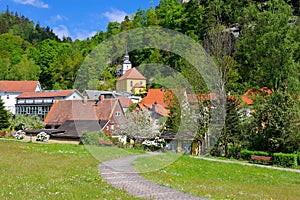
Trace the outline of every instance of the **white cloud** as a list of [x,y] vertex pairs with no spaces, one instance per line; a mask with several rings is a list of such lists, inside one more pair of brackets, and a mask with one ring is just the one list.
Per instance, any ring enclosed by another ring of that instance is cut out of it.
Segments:
[[86,30],[79,30],[75,31],[75,39],[84,40],[88,38],[90,38],[94,36],[97,32],[98,31],[90,31],[90,32]]
[[68,21],[68,18],[65,16],[58,14],[56,15],[51,17],[50,20],[47,21],[48,24],[55,24],[59,21]]
[[119,22],[119,23],[123,21],[126,15],[129,15],[125,12],[117,9],[112,8],[111,10],[104,13],[103,15],[111,22]]
[[14,0],[14,2],[25,5],[31,5],[35,7],[42,8],[49,8],[49,5],[43,2],[44,1],[36,0]]
[[69,37],[70,35],[69,31],[67,27],[63,25],[59,25],[53,28],[53,32],[59,37],[57,38],[63,39],[63,37]]

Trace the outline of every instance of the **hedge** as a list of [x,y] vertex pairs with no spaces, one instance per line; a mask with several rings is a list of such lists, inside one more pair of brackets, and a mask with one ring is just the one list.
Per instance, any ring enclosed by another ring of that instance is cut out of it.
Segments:
[[273,156],[273,164],[279,166],[286,167],[290,167],[294,168],[297,167],[298,163],[297,165],[297,154],[290,154],[278,153],[274,153]]
[[242,150],[241,150],[240,154],[242,159],[247,160],[251,160],[251,156],[253,155],[264,156],[269,156],[269,153],[268,152],[260,151],[243,150]]
[[300,152],[298,152],[297,155],[297,162],[299,166],[300,164]]

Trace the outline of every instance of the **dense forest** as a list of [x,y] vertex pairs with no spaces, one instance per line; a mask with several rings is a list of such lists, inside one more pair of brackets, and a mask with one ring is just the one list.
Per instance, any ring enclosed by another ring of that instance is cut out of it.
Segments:
[[[243,121],[238,124],[232,124],[237,113],[233,112],[235,101],[228,101],[227,111],[228,117],[221,139],[225,144],[243,141],[247,141],[247,148],[277,152],[290,152],[299,149],[300,136],[299,131],[299,117],[295,119],[300,113],[299,107],[300,53],[300,37],[299,0],[232,0],[228,1],[222,0],[191,0],[187,3],[180,3],[176,0],[161,0],[157,7],[146,10],[139,9],[134,15],[125,17],[122,23],[110,22],[106,31],[100,31],[91,38],[82,41],[69,38],[59,39],[49,27],[42,27],[24,16],[7,10],[1,13],[0,18],[0,80],[39,80],[44,89],[68,89],[74,87],[74,82],[78,71],[84,59],[98,44],[114,35],[130,29],[153,26],[171,29],[185,34],[201,44],[213,59],[222,73],[227,92],[237,96],[243,94],[247,89],[267,87],[273,91],[269,98],[262,98],[255,107],[256,111],[252,120]],[[184,75],[191,83],[197,93],[205,93],[205,87],[201,77],[196,76],[188,61],[181,58],[177,55],[155,49],[143,49],[130,52],[130,59],[134,67],[147,63],[161,63],[170,66]],[[121,56],[118,60],[114,61],[101,77],[97,85],[97,89],[108,90],[114,89],[116,78],[115,72],[122,61]],[[230,30],[237,30],[234,35]]]

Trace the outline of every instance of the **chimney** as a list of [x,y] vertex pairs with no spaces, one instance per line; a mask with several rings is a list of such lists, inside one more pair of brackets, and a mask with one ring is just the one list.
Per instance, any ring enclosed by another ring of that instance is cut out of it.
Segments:
[[87,104],[88,99],[87,96],[83,96],[83,103],[86,104]]
[[105,97],[104,95],[100,95],[99,99],[101,102],[104,101]]
[[155,101],[152,105],[152,109],[151,109],[154,113],[156,110],[157,102]]

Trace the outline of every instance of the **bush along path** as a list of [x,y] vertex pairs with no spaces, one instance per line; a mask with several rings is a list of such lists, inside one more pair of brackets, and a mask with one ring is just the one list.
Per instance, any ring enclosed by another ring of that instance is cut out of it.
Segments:
[[172,200],[176,199],[185,200],[200,200],[204,198],[197,197],[178,191],[174,189],[159,185],[146,179],[141,176],[135,171],[131,165],[131,164],[137,157],[151,156],[156,155],[153,153],[149,153],[145,155],[138,155],[127,157],[117,159],[101,163],[99,166],[100,173],[104,180],[105,180],[110,184],[115,187],[119,189],[124,190],[130,194],[135,196],[139,198],[148,199],[158,199],[165,200],[169,199]]

